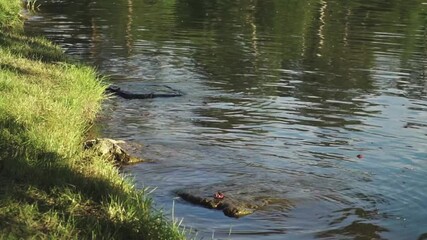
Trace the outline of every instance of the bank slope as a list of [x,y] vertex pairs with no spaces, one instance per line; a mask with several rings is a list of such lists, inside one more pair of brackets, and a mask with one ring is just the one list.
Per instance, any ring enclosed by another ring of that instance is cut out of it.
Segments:
[[175,224],[169,223],[161,213],[153,210],[150,199],[145,196],[143,190],[136,190],[131,182],[121,177],[117,169],[109,163],[92,153],[83,151],[82,145],[84,135],[100,108],[105,86],[92,68],[73,63],[67,60],[60,49],[44,39],[26,36],[22,31],[19,19],[20,0],[0,0],[0,239],[40,238],[45,239],[185,239],[184,235]]

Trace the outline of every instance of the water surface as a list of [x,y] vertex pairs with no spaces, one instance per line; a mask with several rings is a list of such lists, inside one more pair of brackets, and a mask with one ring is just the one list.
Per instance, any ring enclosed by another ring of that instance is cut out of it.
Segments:
[[[117,98],[106,102],[99,126],[101,135],[143,144],[142,156],[153,161],[124,169],[140,186],[158,187],[152,194],[159,206],[169,213],[175,200],[174,217],[183,219],[183,225],[196,231],[200,238],[263,239],[427,239],[427,4],[420,0],[356,1],[322,0],[248,0],[242,1],[220,0],[143,0],[65,1],[46,2],[27,22],[27,31],[44,35],[61,45],[68,54],[95,66],[116,84],[141,83],[167,84],[186,93],[185,97],[130,101]],[[179,188],[213,185],[219,189],[225,184],[232,185],[239,192],[263,198],[276,199],[275,203],[241,219],[227,218],[219,211],[203,209],[176,199],[173,191]]]

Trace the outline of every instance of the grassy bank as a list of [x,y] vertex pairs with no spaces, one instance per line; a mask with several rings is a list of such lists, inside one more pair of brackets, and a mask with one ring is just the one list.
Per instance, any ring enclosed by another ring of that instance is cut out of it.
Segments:
[[22,33],[19,16],[20,0],[0,0],[0,239],[26,239],[30,238],[53,239],[185,239],[176,226],[171,224],[159,213],[152,210],[150,199],[146,198],[143,192],[134,188],[131,182],[121,177],[117,169],[109,163],[91,153],[83,151],[82,146],[84,135],[99,109],[105,87],[91,68],[72,63],[65,58],[61,50],[44,39],[29,37]]

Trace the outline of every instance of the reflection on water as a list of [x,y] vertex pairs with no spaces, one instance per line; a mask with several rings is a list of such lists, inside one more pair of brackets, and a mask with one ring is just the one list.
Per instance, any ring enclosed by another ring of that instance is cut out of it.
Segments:
[[[166,84],[187,93],[184,97],[169,99],[133,100],[114,99],[107,101],[100,125],[105,136],[143,143],[145,147],[141,155],[154,161],[125,169],[140,186],[158,186],[153,195],[159,204],[168,211],[175,200],[175,217],[184,218],[185,226],[194,228],[200,237],[242,239],[425,239],[427,226],[426,203],[427,167],[427,5],[420,0],[363,1],[313,0],[217,1],[199,0],[143,1],[126,0],[92,1],[93,0],[44,2],[41,11],[27,21],[27,31],[44,34],[61,45],[68,54],[95,65],[104,74],[109,75],[116,84],[155,83]],[[176,188],[211,185],[226,188],[263,199],[276,199],[273,204],[241,219],[230,219],[218,212],[193,206],[173,197]]]

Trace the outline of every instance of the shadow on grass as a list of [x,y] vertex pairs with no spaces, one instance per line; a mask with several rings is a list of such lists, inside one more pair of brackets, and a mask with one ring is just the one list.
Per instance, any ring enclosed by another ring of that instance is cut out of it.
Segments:
[[0,63],[0,71],[3,70],[4,70],[16,73],[22,75],[28,75],[32,74],[32,72],[27,70],[23,68],[17,67],[10,64],[4,63]]
[[[60,218],[72,221],[80,239],[94,238],[94,231],[103,238],[141,239],[141,229],[133,223],[128,224],[124,221],[115,221],[111,219],[105,209],[100,206],[102,202],[108,202],[111,198],[124,199],[130,195],[121,188],[112,184],[109,180],[98,177],[84,175],[71,168],[63,157],[54,152],[50,152],[39,146],[27,134],[26,127],[12,118],[6,118],[0,119],[0,184],[0,227],[2,234],[11,234],[25,239],[33,236],[37,233],[55,231],[55,229],[50,229],[42,224],[33,228],[32,224],[28,224],[29,219],[23,219],[17,215],[27,210],[21,206],[35,205],[37,210],[35,214],[27,213],[22,216],[34,216],[37,222],[37,217],[52,211],[57,212]],[[73,192],[74,196],[78,196],[82,198],[79,211],[71,211],[69,204],[80,199],[61,201],[57,199],[68,191]],[[12,208],[15,203],[17,208]]]
[[35,38],[29,37],[11,32],[6,33],[0,29],[0,44],[4,49],[8,49],[11,53],[25,57],[32,60],[41,61],[45,63],[49,63],[66,60],[60,48],[54,47],[47,41],[40,38]]

